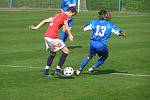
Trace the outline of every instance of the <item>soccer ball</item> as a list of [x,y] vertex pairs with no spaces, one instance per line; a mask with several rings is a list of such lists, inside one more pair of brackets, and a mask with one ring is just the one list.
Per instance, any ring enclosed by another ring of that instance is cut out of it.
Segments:
[[74,73],[74,71],[72,67],[66,67],[64,70],[64,75],[68,77],[72,76]]

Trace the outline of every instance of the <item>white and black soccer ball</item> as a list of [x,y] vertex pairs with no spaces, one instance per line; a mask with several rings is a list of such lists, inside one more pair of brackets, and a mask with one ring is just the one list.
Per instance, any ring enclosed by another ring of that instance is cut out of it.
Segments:
[[64,70],[64,75],[68,77],[72,76],[74,73],[74,71],[72,67],[66,67]]

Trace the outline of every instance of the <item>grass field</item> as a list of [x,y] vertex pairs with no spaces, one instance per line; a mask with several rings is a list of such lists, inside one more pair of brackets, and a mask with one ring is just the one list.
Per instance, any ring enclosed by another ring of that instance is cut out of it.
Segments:
[[[91,61],[80,76],[69,79],[63,79],[54,77],[48,78],[43,77],[43,70],[49,53],[45,51],[45,46],[43,37],[43,33],[47,26],[42,28],[37,31],[32,31],[28,30],[28,26],[32,24],[37,24],[43,19],[47,18],[55,13],[50,11],[20,11],[8,12],[1,11],[0,14],[0,100],[149,100],[150,98],[150,14],[123,14],[113,13],[112,21],[118,26],[127,34],[127,38],[123,38],[112,35],[112,37],[108,43],[109,51],[109,56],[105,64],[98,68],[96,72],[92,74],[87,73],[87,69],[96,61],[96,57]],[[70,50],[71,51],[63,68],[66,66],[70,66],[76,69],[80,64],[82,60],[88,52],[89,44],[90,32],[83,32],[82,25],[93,19],[97,18],[97,12],[82,12],[75,17],[74,21],[73,32],[75,39],[72,43],[68,41],[66,43]],[[59,59],[61,53],[59,51],[51,68],[52,75],[54,73],[54,69]],[[121,73],[119,74],[113,74],[115,73]]]

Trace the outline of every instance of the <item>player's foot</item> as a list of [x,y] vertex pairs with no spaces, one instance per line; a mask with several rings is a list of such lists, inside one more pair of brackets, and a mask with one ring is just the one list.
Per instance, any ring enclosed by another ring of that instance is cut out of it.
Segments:
[[62,73],[64,72],[60,69],[55,68],[57,69],[55,69],[55,74],[60,77],[67,77]]
[[74,71],[75,75],[79,76],[81,74],[81,70],[75,70],[75,73]]
[[51,74],[49,73],[49,69],[44,69],[44,76],[47,77],[51,77]]
[[88,71],[92,73],[96,70],[92,67],[91,68],[90,67]]

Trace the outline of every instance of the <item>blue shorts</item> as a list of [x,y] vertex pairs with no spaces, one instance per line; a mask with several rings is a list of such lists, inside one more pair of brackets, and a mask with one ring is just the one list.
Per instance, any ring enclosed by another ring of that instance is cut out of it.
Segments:
[[103,56],[108,55],[108,50],[107,45],[101,42],[97,41],[95,41],[91,40],[90,44],[90,48],[89,53],[93,56],[95,56],[97,54]]

